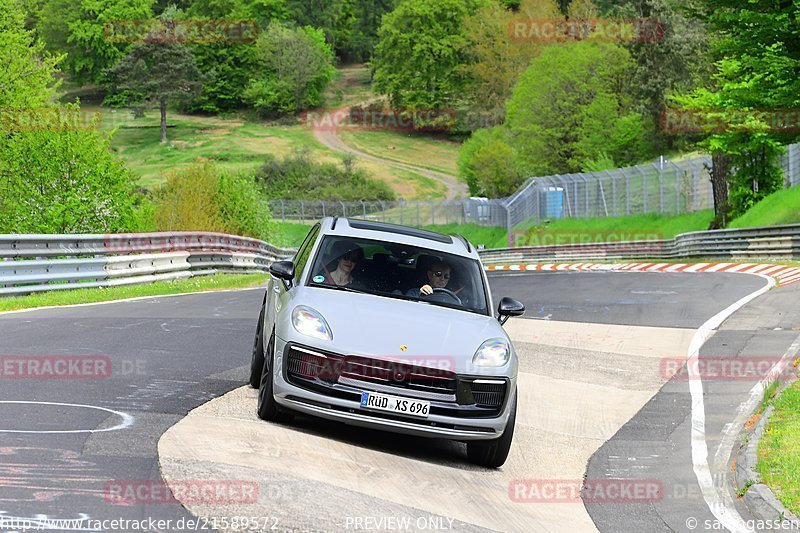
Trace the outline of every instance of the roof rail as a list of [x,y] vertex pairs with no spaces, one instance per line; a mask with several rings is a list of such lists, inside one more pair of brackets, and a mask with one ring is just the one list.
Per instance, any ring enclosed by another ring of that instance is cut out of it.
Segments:
[[335,216],[332,223],[331,230],[335,230],[336,225],[339,217],[337,216]]
[[467,239],[461,235],[459,234],[455,234],[456,237],[464,244],[466,248],[468,253],[471,253],[472,251],[471,247]]

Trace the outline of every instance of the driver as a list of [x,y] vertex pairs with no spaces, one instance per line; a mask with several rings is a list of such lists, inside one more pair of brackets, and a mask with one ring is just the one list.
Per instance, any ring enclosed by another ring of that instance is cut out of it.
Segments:
[[449,265],[442,261],[435,261],[427,272],[428,283],[419,288],[413,288],[406,292],[406,296],[418,298],[431,295],[436,288],[445,289],[450,280],[451,276],[451,270]]

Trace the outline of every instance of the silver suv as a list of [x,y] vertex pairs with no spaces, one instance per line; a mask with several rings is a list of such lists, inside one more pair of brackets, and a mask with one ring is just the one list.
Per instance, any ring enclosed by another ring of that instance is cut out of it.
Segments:
[[250,384],[259,390],[257,416],[267,421],[289,421],[294,413],[302,413],[355,425],[426,437],[442,437],[466,442],[468,458],[475,464],[499,468],[508,456],[515,426],[518,361],[513,345],[501,325],[510,317],[524,314],[524,305],[509,298],[502,298],[495,314],[487,279],[476,250],[464,238],[376,222],[327,217],[312,228],[292,261],[276,262],[270,269],[272,275],[258,321],[252,359]]

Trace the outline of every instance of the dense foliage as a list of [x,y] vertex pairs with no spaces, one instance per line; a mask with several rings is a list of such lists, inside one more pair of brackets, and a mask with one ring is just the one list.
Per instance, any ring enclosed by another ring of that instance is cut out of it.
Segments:
[[258,189],[252,177],[231,174],[222,172],[209,162],[198,162],[188,169],[173,173],[168,178],[166,183],[156,192],[154,221],[158,231],[174,231],[189,230],[218,232],[263,239],[268,238],[272,229],[270,213],[265,199]]
[[352,159],[346,159],[339,165],[331,163],[316,163],[303,151],[297,151],[280,160],[271,156],[256,174],[256,180],[270,197],[280,199],[351,201],[370,201],[393,200],[395,195],[385,183],[371,179],[364,170],[356,167]]

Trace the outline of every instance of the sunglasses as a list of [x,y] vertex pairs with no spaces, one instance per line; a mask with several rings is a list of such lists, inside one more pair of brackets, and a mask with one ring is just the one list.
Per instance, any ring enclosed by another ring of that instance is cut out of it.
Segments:
[[443,278],[447,280],[448,280],[452,277],[451,276],[449,272],[448,272],[437,271],[433,272],[433,275],[438,278]]
[[348,261],[355,262],[359,261],[360,257],[359,253],[354,251],[350,251],[341,256],[341,258]]

